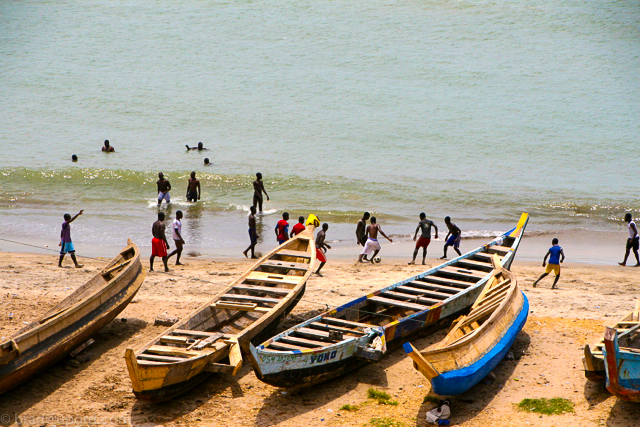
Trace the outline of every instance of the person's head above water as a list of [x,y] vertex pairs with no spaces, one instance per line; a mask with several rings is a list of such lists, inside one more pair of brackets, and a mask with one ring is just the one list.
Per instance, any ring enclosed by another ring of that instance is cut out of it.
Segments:
[[258,180],[262,180],[262,175],[259,171],[257,174],[256,172],[256,177]]
[[630,222],[632,219],[632,214],[630,213],[626,213],[624,217],[624,221],[626,222]]
[[164,212],[158,212],[158,220],[160,221],[164,221],[165,217],[165,216]]
[[110,144],[109,140],[105,140],[104,142],[104,146],[108,148],[110,145]]
[[283,219],[286,221],[290,220],[289,219],[289,214],[288,212],[284,212],[282,215]]
[[65,213],[64,216],[65,221],[70,221],[71,219],[71,215],[69,213]]
[[553,238],[552,241],[552,245],[557,245],[559,242],[560,241],[556,238]]
[[304,218],[303,216],[299,216],[299,223],[304,224]]
[[209,163],[209,158],[205,158],[204,160],[204,164],[207,165],[209,165],[210,161]]
[[370,218],[370,222],[373,224],[376,224],[377,220],[375,216],[373,216]]
[[426,214],[423,212],[422,211],[419,215],[420,219],[424,220],[426,218]]
[[325,232],[329,229],[329,227],[328,223],[323,223],[322,228]]
[[71,156],[72,162],[77,162],[78,160],[78,158],[76,154],[74,154]]
[[176,211],[176,218],[179,220],[183,218],[183,212],[181,210],[177,210],[179,211]]
[[367,220],[370,218],[370,213],[366,211],[365,211],[363,215],[363,217],[366,221]]
[[192,179],[195,179],[196,175],[196,172],[194,171],[192,171],[190,175]]
[[198,144],[198,149],[201,150],[203,149],[203,144],[204,143],[200,142]]

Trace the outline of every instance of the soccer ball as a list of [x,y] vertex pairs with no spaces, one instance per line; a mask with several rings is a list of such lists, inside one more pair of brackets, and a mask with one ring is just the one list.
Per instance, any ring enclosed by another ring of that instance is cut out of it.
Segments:
[[378,256],[373,259],[373,260],[375,263],[379,263],[381,262],[381,258]]

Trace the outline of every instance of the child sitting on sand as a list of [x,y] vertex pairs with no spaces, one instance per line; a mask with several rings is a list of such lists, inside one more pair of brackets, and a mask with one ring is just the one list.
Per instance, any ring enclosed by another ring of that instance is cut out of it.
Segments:
[[[533,287],[536,287],[537,283],[542,279],[548,275],[553,270],[555,274],[555,279],[551,288],[556,290],[557,286],[556,286],[560,276],[560,263],[564,262],[565,256],[563,250],[559,245],[559,242],[557,238],[553,238],[552,243],[553,246],[549,249],[544,258],[542,266],[546,268],[545,272],[533,283]],[[548,266],[546,263],[547,257],[549,257],[549,261]],[[560,260],[560,256],[562,257]]]

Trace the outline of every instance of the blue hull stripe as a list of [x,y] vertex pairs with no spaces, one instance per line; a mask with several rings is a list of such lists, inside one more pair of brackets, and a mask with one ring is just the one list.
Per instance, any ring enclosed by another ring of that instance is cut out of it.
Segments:
[[465,392],[478,383],[485,377],[495,368],[508,352],[517,336],[524,326],[528,317],[529,305],[527,297],[523,294],[524,300],[522,309],[521,311],[500,341],[487,353],[479,360],[466,367],[439,375],[431,380],[433,390],[436,394],[445,396],[459,394]]

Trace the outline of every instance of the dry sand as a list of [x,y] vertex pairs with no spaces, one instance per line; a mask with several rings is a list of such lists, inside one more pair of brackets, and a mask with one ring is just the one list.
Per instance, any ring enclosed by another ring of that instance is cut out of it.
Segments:
[[[0,397],[0,424],[41,425],[107,425],[117,424],[141,426],[165,425],[246,426],[367,426],[373,418],[390,417],[405,426],[425,425],[425,413],[435,405],[422,402],[430,389],[429,382],[414,369],[402,349],[395,350],[379,364],[372,364],[350,374],[301,392],[289,392],[258,382],[247,362],[237,377],[221,375],[212,377],[208,383],[172,402],[156,405],[137,402],[133,395],[123,356],[126,348],[136,348],[166,329],[152,325],[156,316],[182,317],[204,302],[250,266],[249,260],[225,261],[185,259],[187,266],[174,268],[173,274],[150,273],[137,296],[118,318],[95,337],[96,342],[74,360],[67,359],[40,375]],[[565,264],[559,290],[550,290],[550,277],[535,289],[530,285],[542,271],[542,266],[516,262],[513,269],[530,301],[531,311],[528,322],[512,348],[516,360],[503,360],[494,371],[495,380],[487,379],[463,395],[452,398],[452,425],[471,426],[503,425],[508,426],[640,426],[640,405],[620,401],[584,378],[581,361],[583,346],[601,336],[604,325],[611,323],[633,308],[633,299],[638,296],[638,269]],[[56,255],[2,253],[0,264],[0,281],[2,300],[0,335],[5,338],[27,322],[35,319],[95,274],[105,264],[95,260],[84,260],[84,269],[56,268]],[[330,260],[324,270],[325,277],[311,276],[305,297],[281,327],[287,328],[323,309],[318,301],[336,305],[424,270],[424,266],[407,266],[405,260],[386,260],[380,265],[355,266],[351,262]],[[526,397],[563,397],[575,403],[575,414],[544,416],[520,412],[513,406]],[[396,406],[383,406],[366,398],[370,387],[386,391],[400,403]],[[444,336],[442,332],[413,342],[421,350]],[[352,412],[339,409],[346,404],[355,405],[359,410]],[[429,266],[439,262],[429,258]]]

